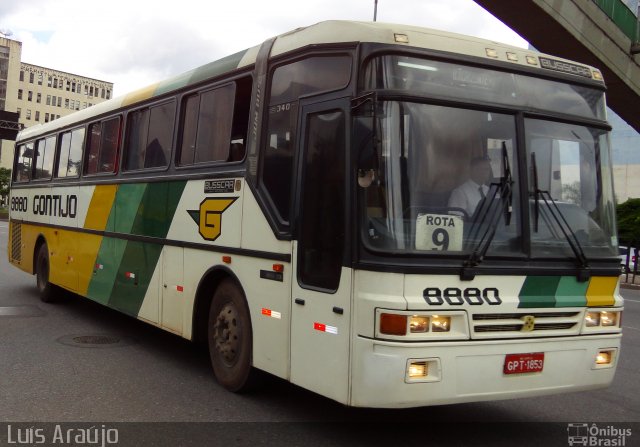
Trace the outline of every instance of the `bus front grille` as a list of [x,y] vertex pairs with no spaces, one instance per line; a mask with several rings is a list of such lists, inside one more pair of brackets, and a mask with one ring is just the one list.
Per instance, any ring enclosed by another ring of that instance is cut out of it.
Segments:
[[534,312],[478,314],[472,316],[474,338],[509,337],[515,338],[547,336],[578,335],[580,328],[581,312],[560,312],[556,311],[544,312]]

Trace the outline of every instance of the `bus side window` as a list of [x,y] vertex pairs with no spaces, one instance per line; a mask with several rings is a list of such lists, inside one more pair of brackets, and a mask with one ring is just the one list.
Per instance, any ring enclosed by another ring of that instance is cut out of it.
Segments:
[[30,181],[32,164],[34,152],[34,147],[32,142],[21,145],[19,145],[16,152],[17,152],[14,179],[15,182],[26,182]]
[[115,173],[117,166],[117,157],[120,138],[121,118],[117,116],[101,122],[93,123],[89,126],[88,136],[86,146],[85,174]]
[[99,159],[99,172],[106,173],[114,173],[117,169],[117,159],[120,137],[121,117],[116,117],[111,119],[107,120],[102,123],[101,148]]
[[188,96],[184,102],[182,115],[183,125],[180,147],[180,166],[209,162],[227,161],[230,155],[230,149],[235,91],[235,84],[231,83],[214,89]]
[[146,168],[166,167],[170,158],[173,136],[175,113],[175,102],[171,101],[166,103],[151,107],[137,110],[129,113],[127,125],[126,153],[125,170],[136,170]]
[[72,131],[63,133],[61,139],[59,151],[59,156],[58,167],[56,177],[78,177],[80,170],[80,166],[82,158],[82,145],[84,140],[85,128],[80,128]]
[[35,163],[35,172],[34,179],[50,179],[52,174],[56,141],[56,136],[51,136],[43,139],[37,140],[36,145],[36,151],[34,165]]

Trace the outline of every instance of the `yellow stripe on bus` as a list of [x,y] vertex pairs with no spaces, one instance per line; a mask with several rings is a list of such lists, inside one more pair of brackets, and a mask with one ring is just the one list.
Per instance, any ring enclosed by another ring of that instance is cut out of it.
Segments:
[[125,107],[134,103],[148,99],[152,97],[158,87],[159,83],[156,83],[149,86],[135,91],[126,95],[122,103],[122,106]]
[[586,294],[588,307],[597,306],[611,306],[615,304],[614,294],[618,281],[618,277],[592,277],[589,284]]
[[84,226],[85,229],[91,229],[100,231],[104,231],[110,214],[117,190],[117,185],[99,185],[95,187],[88,211]]

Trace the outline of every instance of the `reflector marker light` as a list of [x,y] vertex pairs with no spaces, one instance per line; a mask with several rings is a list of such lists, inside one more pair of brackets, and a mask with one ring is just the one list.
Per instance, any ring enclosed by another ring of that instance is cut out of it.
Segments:
[[223,256],[222,255],[222,259],[223,263],[228,264],[229,264],[233,261],[232,260],[231,256],[225,256],[227,255]]
[[95,267],[96,270],[100,270],[104,269],[104,265],[102,264],[96,264]]
[[283,273],[284,269],[284,265],[282,264],[273,264],[272,267],[273,271],[279,273]]
[[179,292],[183,292],[184,288],[183,290],[183,286],[179,285],[176,285],[176,291]]
[[314,322],[314,329],[318,331],[334,334],[338,335],[338,328],[333,326],[331,326],[316,322]]
[[281,313],[270,309],[264,308],[263,307],[261,311],[262,315],[278,319],[281,319]]
[[135,274],[132,272],[126,272],[125,275],[125,277],[131,279],[135,279]]

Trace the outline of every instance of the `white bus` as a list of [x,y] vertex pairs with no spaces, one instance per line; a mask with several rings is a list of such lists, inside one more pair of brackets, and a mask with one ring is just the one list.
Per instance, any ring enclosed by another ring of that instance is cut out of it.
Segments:
[[350,406],[405,407],[521,397],[608,387],[614,376],[620,347],[623,301],[618,291],[619,266],[604,85],[601,73],[592,67],[498,43],[416,27],[375,23],[331,21],[301,28],[166,81],[21,132],[17,140],[11,194],[9,261],[35,277],[40,295],[48,303],[63,288],[188,339],[207,342],[216,379],[232,392],[246,390],[259,369]]

